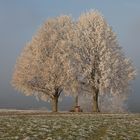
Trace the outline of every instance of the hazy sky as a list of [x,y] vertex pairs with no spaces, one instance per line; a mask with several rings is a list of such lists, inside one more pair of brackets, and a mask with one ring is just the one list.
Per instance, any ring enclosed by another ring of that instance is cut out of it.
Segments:
[[[140,112],[140,77],[139,73],[140,67],[140,54],[139,56],[140,50],[140,0],[68,0],[21,0],[0,0],[0,108],[14,108],[25,109],[36,108],[49,107],[49,104],[44,102],[37,102],[34,97],[27,97],[20,93],[18,93],[11,87],[10,82],[15,63],[18,56],[25,45],[32,37],[36,32],[37,29],[41,26],[44,21],[50,17],[53,17],[65,14],[71,15],[72,17],[76,18],[82,13],[91,9],[96,9],[100,11],[104,16],[108,22],[113,28],[113,30],[117,33],[118,39],[124,51],[128,57],[131,57],[138,72],[138,75],[133,85],[133,94],[129,97],[128,104],[129,109],[134,112]],[[61,108],[70,106],[70,103],[67,98],[60,104]]]

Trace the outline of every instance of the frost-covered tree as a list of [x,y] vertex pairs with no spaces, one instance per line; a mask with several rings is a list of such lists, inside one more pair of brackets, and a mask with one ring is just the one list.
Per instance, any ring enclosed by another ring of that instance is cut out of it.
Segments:
[[[52,110],[56,112],[58,104],[58,99],[61,93],[68,94],[72,94],[77,93],[75,97],[80,97],[79,93],[86,93],[85,96],[92,96],[93,100],[93,112],[99,112],[98,101],[98,97],[102,95],[113,95],[111,96],[123,95],[122,97],[128,93],[130,89],[130,81],[135,77],[135,71],[130,60],[126,58],[119,45],[115,34],[102,16],[96,11],[92,11],[81,15],[77,22],[73,22],[69,16],[63,16],[48,20],[41,28],[24,49],[22,53],[17,62],[13,76],[12,83],[13,86],[27,95],[34,95],[39,98],[43,100],[50,100],[52,103]],[[76,102],[77,105],[77,99]]]
[[70,63],[70,53],[71,37],[69,36],[73,35],[70,33],[72,28],[73,24],[70,17],[66,16],[61,16],[59,17],[47,20],[37,33],[27,45],[24,49],[17,61],[17,63],[15,67],[15,69],[12,80],[12,85],[18,90],[22,92],[26,95],[34,95],[38,98],[46,101],[48,100],[52,102],[52,110],[57,113],[58,99],[61,93],[68,94],[72,90],[74,86],[72,86],[73,82],[72,77],[73,79]]
[[98,105],[98,99],[99,95],[107,94],[111,94],[115,96],[123,94],[127,94],[130,88],[129,89],[130,81],[134,78],[135,74],[135,71],[132,65],[130,60],[126,58],[119,45],[115,34],[112,30],[110,26],[106,23],[105,19],[96,11],[92,11],[81,15],[79,19],[76,24],[76,27],[74,43],[75,47],[74,49],[76,53],[76,58],[78,63],[77,64],[77,68],[79,80],[81,85],[80,87],[82,90],[84,89],[86,93],[85,95],[92,96],[93,100],[93,109],[91,109],[95,112],[99,112],[100,111]]

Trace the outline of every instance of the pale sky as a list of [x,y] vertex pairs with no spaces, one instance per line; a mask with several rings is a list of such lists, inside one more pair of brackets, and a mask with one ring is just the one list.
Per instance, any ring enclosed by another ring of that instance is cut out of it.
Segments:
[[[140,112],[140,74],[139,76],[140,68],[140,14],[140,0],[102,0],[104,1],[98,0],[51,0],[0,0],[0,108],[9,108],[26,109],[48,107],[49,109],[49,104],[41,101],[38,103],[34,97],[27,97],[20,93],[18,93],[11,87],[10,82],[15,63],[18,56],[20,55],[21,51],[25,45],[32,37],[36,32],[39,27],[41,26],[44,21],[51,17],[54,17],[65,14],[71,15],[73,18],[77,18],[80,14],[91,9],[95,9],[101,12],[116,33],[119,41],[127,57],[130,57],[133,61],[134,65],[137,69],[138,73],[137,77],[133,84],[132,93],[128,101],[128,106],[130,111],[135,112]],[[67,97],[60,104],[60,108],[62,109],[70,107],[71,103]]]

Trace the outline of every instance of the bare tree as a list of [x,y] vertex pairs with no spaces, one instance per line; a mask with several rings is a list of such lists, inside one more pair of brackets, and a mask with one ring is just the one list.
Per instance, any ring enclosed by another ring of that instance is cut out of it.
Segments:
[[99,95],[106,94],[111,94],[115,96],[123,94],[127,94],[130,88],[129,89],[130,81],[134,78],[135,74],[135,71],[131,63],[131,61],[126,58],[119,45],[115,34],[112,30],[110,26],[106,23],[105,19],[96,11],[92,11],[81,15],[77,23],[76,28],[74,40],[76,56],[77,61],[79,61],[78,66],[77,64],[78,70],[78,74],[80,78],[79,82],[84,84],[79,88],[85,89],[87,95],[91,95],[93,99],[93,112],[99,112],[98,99]]
[[70,64],[70,52],[71,38],[70,36],[72,35],[71,31],[73,24],[70,17],[66,16],[62,16],[56,18],[47,20],[37,33],[27,45],[24,49],[17,61],[17,62],[13,76],[12,81],[12,85],[18,90],[22,92],[26,95],[34,95],[38,98],[46,101],[49,100],[52,102],[52,110],[57,113],[58,99],[61,93],[68,94],[72,91],[73,87],[72,72]]

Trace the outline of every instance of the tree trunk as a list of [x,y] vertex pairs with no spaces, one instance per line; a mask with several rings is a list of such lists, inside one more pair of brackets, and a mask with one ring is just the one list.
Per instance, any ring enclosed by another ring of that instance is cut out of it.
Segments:
[[100,112],[98,105],[98,95],[99,91],[100,90],[96,89],[94,94],[93,95],[93,112]]
[[52,100],[52,112],[57,112],[58,110],[58,97],[56,95]]
[[75,106],[78,106],[78,95],[76,95],[75,100]]

